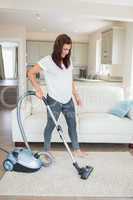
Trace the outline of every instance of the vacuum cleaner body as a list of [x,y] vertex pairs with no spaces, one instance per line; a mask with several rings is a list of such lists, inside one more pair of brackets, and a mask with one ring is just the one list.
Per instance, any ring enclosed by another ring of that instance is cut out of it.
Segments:
[[38,158],[36,158],[34,154],[28,149],[24,148],[17,148],[12,151],[10,152],[9,153],[3,163],[4,168],[6,171],[10,171],[25,172],[34,172],[38,170],[43,166],[43,162]]
[[[40,169],[42,166],[47,167],[52,164],[52,158],[50,154],[46,152],[39,152],[33,153],[28,143],[24,129],[22,124],[21,115],[21,107],[23,100],[26,96],[33,95],[35,95],[35,92],[31,91],[30,91],[28,92],[27,92],[22,96],[20,98],[17,105],[17,117],[18,125],[20,129],[21,135],[25,144],[26,148],[16,148],[10,152],[7,151],[1,148],[0,149],[6,152],[7,154],[7,156],[3,163],[4,169],[7,171],[28,172],[30,173],[33,172],[34,172]],[[47,157],[47,161],[45,162],[40,159],[40,157],[43,153],[44,158],[45,156]]]

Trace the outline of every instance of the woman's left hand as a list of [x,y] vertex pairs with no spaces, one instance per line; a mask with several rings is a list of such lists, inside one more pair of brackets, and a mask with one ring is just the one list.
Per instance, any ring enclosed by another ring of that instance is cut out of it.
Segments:
[[81,99],[79,95],[77,94],[76,93],[75,98],[76,102],[78,106],[83,106],[82,100]]

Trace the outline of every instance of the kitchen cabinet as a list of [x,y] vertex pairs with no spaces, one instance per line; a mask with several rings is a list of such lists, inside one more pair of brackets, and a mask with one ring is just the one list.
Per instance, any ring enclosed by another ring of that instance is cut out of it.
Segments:
[[123,27],[114,27],[106,31],[102,32],[102,43],[101,64],[123,64],[124,50],[124,34],[125,32]]
[[44,42],[40,42],[39,45],[39,55],[40,59],[48,55],[51,55],[53,50],[53,44],[54,46],[53,42],[49,42],[45,41]]
[[73,43],[72,53],[72,57],[73,65],[76,66],[88,66],[88,43]]
[[27,64],[32,65],[34,65],[36,63],[42,58],[46,56],[51,54],[53,49],[53,45],[54,43],[50,41],[28,41],[26,42],[27,56]]
[[27,55],[26,61],[27,59],[27,64],[31,64],[30,65],[37,63],[37,62],[39,59],[40,58],[39,53],[39,47],[40,43],[37,41],[27,41],[26,45]]
[[74,68],[73,69],[73,78],[78,78],[80,75],[80,70],[83,69],[81,70],[86,70],[88,67],[88,43],[73,43],[72,51],[71,56],[71,57],[73,64]]
[[[53,50],[53,48],[54,42],[50,41],[27,41],[26,45],[27,49],[27,64],[32,65],[39,61],[42,58],[46,56],[51,54]],[[88,43],[73,43],[72,51],[71,53],[71,57],[73,64],[73,66],[88,66]]]
[[[106,86],[121,87],[123,87],[123,83],[121,82],[115,82],[99,80],[94,80],[79,78],[75,78],[76,83],[77,87],[83,86],[86,87],[92,86],[96,86],[100,87],[101,85],[101,87]],[[28,78],[27,81],[27,90],[34,90],[34,89],[32,85],[30,80]],[[46,91],[46,85],[45,80],[39,80],[39,84],[40,84],[42,88],[44,85]]]

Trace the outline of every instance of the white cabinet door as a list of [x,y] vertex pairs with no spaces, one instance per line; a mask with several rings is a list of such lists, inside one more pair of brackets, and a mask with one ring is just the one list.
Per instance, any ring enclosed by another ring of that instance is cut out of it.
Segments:
[[74,66],[75,59],[74,54],[74,43],[72,46],[71,55],[71,59]]
[[102,51],[101,49],[102,54],[100,55],[102,55],[101,59],[101,63],[104,64],[108,63],[107,62],[107,38],[105,33],[103,33],[102,36]]
[[112,62],[112,37],[113,33],[112,30],[108,30],[110,31],[107,31],[103,33],[102,34],[102,56],[101,60],[102,64],[111,64]]
[[45,41],[47,42],[43,41],[45,42],[40,42],[39,49],[39,55],[40,59],[48,55],[51,55],[53,50],[53,42],[49,42]]
[[42,58],[48,55],[52,55],[51,54],[53,50],[53,42],[45,41],[27,41],[27,64],[31,64],[31,65],[36,63]]
[[123,62],[123,56],[124,40],[124,29],[119,27],[115,27],[107,31],[102,33],[102,46],[101,63],[104,64],[122,64]]
[[88,64],[88,43],[74,43],[73,46],[72,57],[73,61],[73,65],[78,66],[87,66]]
[[107,35],[107,63],[110,64],[112,63],[112,45],[113,35],[113,31],[112,30],[108,32]]
[[[27,41],[27,63],[29,64],[33,64],[37,63],[40,59],[48,55],[50,55],[52,54],[54,42],[48,41]],[[87,66],[88,64],[88,43],[74,43],[72,48],[71,57],[72,61],[74,66]]]
[[117,29],[119,28],[115,28],[113,31],[113,44],[111,45],[113,45],[112,49],[113,47],[112,56],[112,63],[115,64],[123,64],[124,60],[123,61],[124,57],[124,35],[125,33],[123,28],[119,29],[121,28]]
[[38,62],[40,57],[39,56],[39,42],[37,41],[27,41],[26,45],[27,49],[27,64],[32,64],[30,65],[37,63]]

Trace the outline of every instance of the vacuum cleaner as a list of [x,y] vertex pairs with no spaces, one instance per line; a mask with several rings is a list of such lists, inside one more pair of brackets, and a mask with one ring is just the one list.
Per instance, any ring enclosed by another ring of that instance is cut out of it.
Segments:
[[[36,95],[35,91],[28,91],[25,95],[20,98],[19,103],[17,107],[17,117],[19,126],[23,139],[24,142],[27,148],[27,149],[22,148],[18,150],[19,149],[12,151],[14,152],[9,153],[7,158],[4,162],[4,167],[5,169],[10,171],[13,170],[26,171],[26,172],[29,171],[29,172],[39,170],[43,165],[45,166],[46,164],[42,163],[42,161],[38,158],[40,157],[40,153],[36,153],[34,154],[31,150],[27,141],[24,130],[22,125],[20,113],[21,104],[24,97],[30,95]],[[55,125],[57,132],[58,130],[59,135],[63,142],[71,158],[73,165],[77,171],[80,176],[81,179],[87,179],[93,170],[93,167],[91,166],[86,165],[85,167],[79,167],[78,163],[77,162],[73,156],[71,151],[65,139],[62,128],[58,123],[55,118],[50,107],[47,102],[47,100],[43,95],[42,99],[45,104],[50,115]],[[44,155],[47,154],[46,156],[49,158],[49,162],[47,163],[47,167],[48,166],[52,163],[52,159],[50,155],[45,152],[44,151]],[[17,156],[17,160],[16,158]]]
[[[17,119],[21,134],[26,147],[24,148],[16,148],[10,152],[0,147],[0,149],[6,153],[7,153],[7,156],[3,163],[3,166],[6,171],[26,172],[29,173],[38,171],[41,167],[47,167],[52,164],[52,157],[49,153],[45,152],[32,152],[32,151],[27,141],[27,139],[22,125],[21,114],[21,106],[24,98],[29,95],[34,94],[30,92],[26,92],[19,100],[17,106]],[[40,160],[40,155],[41,157],[43,155],[44,160],[43,162],[41,158]]]

